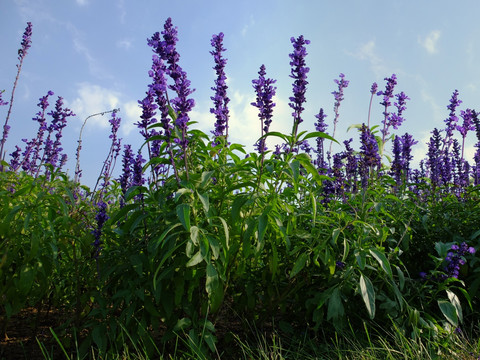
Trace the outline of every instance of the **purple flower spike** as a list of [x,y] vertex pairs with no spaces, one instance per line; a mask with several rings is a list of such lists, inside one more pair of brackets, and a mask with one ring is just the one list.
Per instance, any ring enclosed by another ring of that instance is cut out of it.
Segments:
[[307,54],[305,46],[309,44],[309,40],[304,39],[303,34],[296,39],[294,37],[290,38],[294,48],[294,52],[289,55],[291,59],[290,64],[292,68],[290,77],[294,79],[293,86],[293,97],[288,98],[291,102],[288,104],[294,111],[292,114],[294,121],[292,136],[296,138],[298,126],[302,121],[301,114],[304,110],[303,103],[306,102],[305,95],[307,83],[307,75],[310,69],[306,65],[305,58]]
[[385,91],[381,91],[376,94],[380,96],[383,96],[383,100],[379,103],[384,106],[384,119],[382,122],[384,125],[382,132],[383,136],[382,141],[385,142],[385,139],[388,134],[388,128],[389,126],[388,121],[390,113],[389,113],[388,109],[391,105],[391,100],[394,96],[393,93],[394,89],[397,84],[397,79],[395,74],[391,74],[393,75],[389,78],[384,78],[387,82],[386,86]]
[[18,60],[22,61],[25,56],[26,56],[28,50],[31,46],[32,26],[31,22],[27,22],[27,26],[25,30],[22,38],[21,47],[18,51]]
[[[327,165],[324,159],[324,138],[318,137],[316,140],[317,146],[315,152],[317,155],[317,159],[314,163],[317,167],[317,169],[326,169]],[[323,108],[321,108],[318,114],[314,116],[319,120],[314,124],[316,131],[325,132],[328,126],[325,122],[325,118],[328,116],[324,112]]]
[[[273,107],[276,105],[273,101],[273,96],[275,96],[276,88],[272,85],[277,81],[269,78],[265,79],[266,71],[265,65],[261,65],[258,79],[251,80],[256,93],[256,101],[250,104],[260,109],[258,116],[261,121],[261,137],[262,137],[269,132],[269,127],[272,121],[273,111]],[[262,155],[267,149],[265,142],[265,138],[263,138],[255,144],[257,151]]]
[[[334,108],[334,112],[335,116],[333,124],[334,125],[332,137],[335,137],[336,131],[336,127],[338,122],[339,114],[339,108],[343,99],[344,99],[343,94],[344,89],[348,87],[349,81],[345,79],[345,75],[341,72],[339,76],[340,80],[334,78],[334,82],[338,85],[338,90],[331,93],[333,94],[335,99]],[[333,142],[331,142],[330,145],[329,153],[333,152],[332,151],[332,148]]]
[[458,122],[458,118],[455,113],[457,108],[462,102],[458,97],[459,93],[458,90],[455,90],[450,100],[450,104],[447,107],[448,110],[450,110],[449,117],[444,121],[446,124],[446,131],[445,142],[444,146],[447,146],[447,151],[450,146],[452,141],[453,131],[455,130],[457,122]]
[[[215,87],[210,88],[215,92],[215,95],[211,97],[215,107],[210,109],[210,112],[214,114],[216,118],[215,129],[212,133],[217,137],[222,136],[228,137],[228,123],[229,115],[228,104],[230,100],[227,96],[227,91],[228,87],[226,84],[226,77],[224,69],[227,61],[228,60],[222,57],[222,52],[226,50],[223,46],[223,41],[224,35],[221,31],[218,35],[213,35],[211,42],[211,46],[215,49],[209,53],[214,57],[215,66],[212,68],[216,71],[217,78],[215,81]],[[213,145],[216,145],[216,140]]]

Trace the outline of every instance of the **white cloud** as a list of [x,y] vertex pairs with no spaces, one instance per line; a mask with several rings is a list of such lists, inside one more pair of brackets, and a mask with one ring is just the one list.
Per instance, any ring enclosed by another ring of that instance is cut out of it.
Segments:
[[[234,90],[233,94],[229,95],[231,100],[229,104],[229,141],[232,143],[237,143],[245,146],[247,152],[254,151],[253,145],[261,137],[261,124],[258,115],[258,109],[250,104],[255,101],[255,97],[250,94],[244,94]],[[276,131],[284,133],[291,131],[291,123],[289,119],[290,110],[287,103],[275,98],[274,101],[276,105],[273,110],[273,117],[270,131]],[[215,124],[215,116],[205,109],[191,111],[190,116],[191,120],[199,122],[194,126],[210,136]],[[267,146],[269,150],[275,150],[275,145],[282,142],[280,138],[270,137],[267,140]]]
[[[120,94],[117,92],[87,83],[81,83],[77,91],[78,95],[71,103],[67,104],[82,122],[89,116],[93,114],[111,110],[120,107]],[[109,118],[105,116],[96,116],[98,117],[93,117],[88,120],[88,127],[92,126],[98,128],[108,128],[109,124],[108,122]]]
[[131,48],[132,44],[132,39],[130,38],[127,38],[119,40],[116,42],[116,46],[123,49],[128,50]]
[[122,118],[121,131],[127,137],[132,131],[137,130],[135,123],[139,121],[142,111],[139,106],[137,101],[131,101],[124,103],[121,109],[122,114],[123,114]]
[[[119,108],[121,109],[117,116],[121,118],[120,132],[123,136],[127,136],[136,129],[135,123],[140,119],[141,111],[136,100],[124,100],[125,96],[118,92],[110,89],[104,88],[98,85],[86,83],[78,84],[77,96],[73,101],[68,103],[68,107],[76,114],[78,119],[82,122],[90,115]],[[96,116],[88,119],[87,127],[90,129],[105,129],[109,128],[110,115],[106,114],[103,116]]]
[[88,0],[76,0],[76,3],[80,6],[84,6],[88,5]]
[[251,15],[248,23],[244,25],[241,31],[241,35],[244,37],[245,37],[250,27],[254,25],[255,23],[253,15]]
[[418,41],[421,46],[430,54],[434,54],[438,52],[438,47],[437,45],[441,35],[441,32],[438,30],[432,30],[426,37],[422,38],[423,37],[418,37]]
[[369,62],[372,70],[376,77],[383,77],[387,70],[383,60],[380,56],[377,55],[376,50],[376,46],[375,41],[371,40],[366,43],[361,45],[356,53],[347,53],[350,55],[360,60],[365,60]]

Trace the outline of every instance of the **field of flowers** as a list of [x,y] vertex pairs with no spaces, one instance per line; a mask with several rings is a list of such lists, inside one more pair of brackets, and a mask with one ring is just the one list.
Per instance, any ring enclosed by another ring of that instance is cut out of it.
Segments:
[[[67,158],[61,146],[62,132],[72,114],[59,96],[49,111],[52,91],[41,98],[33,121],[39,124],[37,136],[11,149],[7,144],[14,93],[24,59],[31,45],[32,24],[28,22],[18,54],[17,74],[9,102],[1,91],[0,102],[7,110],[0,147],[0,318],[3,342],[0,357],[9,358],[8,337],[18,316],[28,310],[30,325],[25,336],[37,346],[36,354],[45,357],[103,358],[140,349],[145,358],[180,354],[185,358],[241,358],[242,346],[256,328],[259,333],[314,340],[317,353],[310,358],[339,358],[332,348],[335,338],[352,336],[388,338],[389,333],[406,340],[434,342],[424,358],[477,358],[479,344],[460,356],[450,345],[455,341],[478,340],[480,267],[477,251],[480,247],[480,119],[474,109],[459,110],[461,102],[455,89],[448,105],[444,129],[433,129],[425,158],[413,169],[411,151],[417,142],[410,133],[398,134],[409,97],[403,92],[397,92],[395,74],[385,78],[385,86],[372,84],[370,105],[378,100],[384,109],[382,124],[358,124],[359,149],[352,149],[352,139],[343,142],[342,152],[332,153],[344,90],[350,84],[342,73],[335,81],[333,123],[328,126],[323,108],[313,120],[302,118],[308,81],[307,52],[309,41],[302,36],[291,38],[292,130],[289,134],[268,131],[274,117],[275,80],[267,76],[267,69],[262,65],[252,83],[258,111],[259,136],[254,152],[246,153],[243,145],[229,142],[228,88],[226,84],[223,33],[215,34],[211,41],[215,75],[211,112],[216,118],[211,135],[196,129],[189,114],[195,105],[188,76],[180,65],[175,25],[167,18],[163,31],[155,33],[147,42],[154,53],[145,97],[138,102],[143,114],[136,124],[145,141],[141,149],[122,144],[117,134],[121,122],[118,109],[110,111],[111,145],[95,189],[81,185],[80,140],[76,154],[77,164],[73,180],[62,170]],[[51,329],[57,347],[42,344],[38,323],[55,309],[56,320]],[[465,138],[470,134],[478,140],[473,164],[464,159]],[[303,121],[315,121],[316,132],[301,131]],[[265,139],[275,136],[281,144],[268,150]],[[123,169],[118,179],[112,176],[117,158]]]

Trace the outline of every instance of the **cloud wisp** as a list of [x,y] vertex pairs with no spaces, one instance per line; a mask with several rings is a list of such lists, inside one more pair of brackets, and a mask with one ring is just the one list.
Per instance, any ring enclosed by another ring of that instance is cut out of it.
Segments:
[[438,43],[441,36],[441,32],[438,30],[432,30],[427,36],[423,37],[418,36],[418,43],[430,54],[434,54],[438,53]]

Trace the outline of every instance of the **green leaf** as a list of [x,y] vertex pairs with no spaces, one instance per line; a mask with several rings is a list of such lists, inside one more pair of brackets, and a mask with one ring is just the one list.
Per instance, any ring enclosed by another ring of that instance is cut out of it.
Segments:
[[186,265],[184,266],[189,267],[194,266],[198,264],[203,260],[203,256],[200,250],[186,263]]
[[360,279],[360,285],[361,295],[364,302],[367,308],[367,310],[371,319],[375,318],[375,293],[373,285],[369,278],[361,274]]
[[381,252],[377,249],[372,248],[371,250],[370,248],[370,253],[377,261],[385,272],[389,277],[391,279],[393,279],[393,276],[390,264],[383,252]]
[[447,289],[446,291],[447,293],[448,298],[453,306],[455,307],[456,313],[457,316],[460,323],[463,322],[463,317],[462,308],[459,299],[456,294],[452,292],[453,291]]
[[298,161],[293,161],[289,164],[292,171],[294,181],[296,182],[294,183],[298,182],[298,180],[300,173],[300,162]]
[[327,320],[336,319],[341,318],[344,314],[344,309],[340,294],[340,291],[338,287],[332,292],[330,299],[329,297],[327,315]]
[[182,331],[183,331],[188,328],[192,325],[192,321],[188,318],[184,317],[186,318],[179,319],[175,325],[173,329],[175,332]]
[[205,214],[207,214],[209,210],[209,198],[208,194],[204,193],[205,194],[201,194],[197,192],[198,195],[203,207]]
[[199,228],[196,226],[191,226],[190,229],[190,238],[193,244],[193,245],[198,246],[199,242],[198,243],[199,233]]
[[396,268],[399,281],[400,289],[401,290],[403,291],[405,283],[405,277],[403,271],[397,266],[394,267]]
[[305,266],[308,257],[307,253],[304,252],[303,251],[297,259],[290,273],[290,278],[292,278],[300,272]]
[[445,317],[453,326],[458,327],[458,318],[455,306],[450,302],[445,300],[438,300],[438,304],[440,309],[442,313]]
[[190,231],[190,206],[187,204],[179,204],[176,208],[177,215],[180,221],[184,227],[187,231]]
[[259,216],[258,223],[258,237],[257,252],[258,252],[263,248],[264,242],[264,236],[265,236],[268,224],[268,216],[265,210],[263,214]]
[[206,272],[206,282],[205,287],[208,294],[209,300],[210,310],[213,314],[219,309],[223,301],[223,287],[220,280],[217,272],[213,264],[209,263],[208,262]]
[[307,140],[311,138],[322,138],[330,140],[338,144],[339,144],[338,141],[331,136],[323,132],[315,131],[316,132],[311,132],[306,135],[302,140]]

